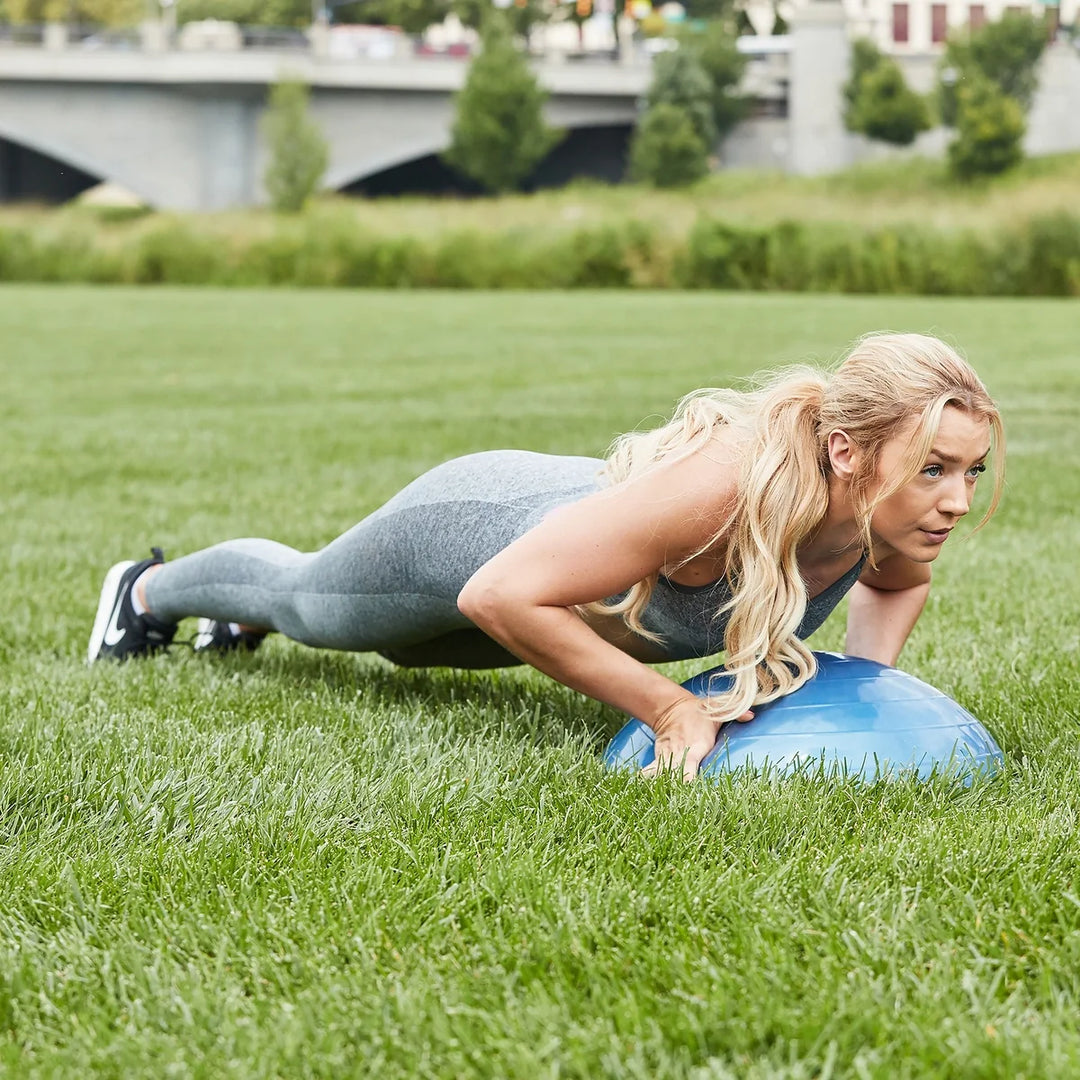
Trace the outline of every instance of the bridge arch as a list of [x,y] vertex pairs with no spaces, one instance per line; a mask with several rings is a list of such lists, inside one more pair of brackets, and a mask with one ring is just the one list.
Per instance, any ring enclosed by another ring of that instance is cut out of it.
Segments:
[[[367,161],[328,172],[326,187],[347,194],[399,194],[480,193],[480,188],[441,161],[441,155],[449,146],[449,135],[439,138],[416,142],[395,152],[369,155]],[[540,163],[523,185],[527,190],[558,186],[575,179],[590,178],[614,183],[624,179],[633,125],[627,122],[576,125],[566,128],[565,138]]]
[[101,163],[86,155],[34,133],[28,133],[4,118],[0,122],[0,202],[26,198],[37,201],[56,202],[66,201],[109,177]]

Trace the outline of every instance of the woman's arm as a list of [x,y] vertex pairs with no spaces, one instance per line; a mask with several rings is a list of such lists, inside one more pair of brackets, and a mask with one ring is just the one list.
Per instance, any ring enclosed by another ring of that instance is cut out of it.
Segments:
[[690,776],[714,742],[717,728],[696,697],[663,675],[606,642],[573,611],[573,607],[618,594],[644,578],[687,557],[707,544],[732,505],[736,492],[736,465],[721,455],[714,440],[706,457],[699,453],[655,469],[641,477],[559,509],[480,568],[467,583],[458,598],[458,607],[469,619],[521,659],[568,686],[644,720],[658,730],[657,754],[685,760]]
[[898,554],[882,560],[877,571],[867,567],[849,594],[849,602],[845,651],[850,654],[867,658],[889,665],[895,665],[903,646],[923,609],[930,591],[931,569],[929,563],[916,563]]

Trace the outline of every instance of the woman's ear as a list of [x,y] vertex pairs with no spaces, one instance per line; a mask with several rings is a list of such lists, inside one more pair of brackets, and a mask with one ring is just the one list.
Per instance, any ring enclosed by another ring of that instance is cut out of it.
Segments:
[[836,429],[830,432],[828,440],[828,452],[831,471],[838,479],[849,481],[857,474],[861,461],[860,450],[847,433],[840,429]]

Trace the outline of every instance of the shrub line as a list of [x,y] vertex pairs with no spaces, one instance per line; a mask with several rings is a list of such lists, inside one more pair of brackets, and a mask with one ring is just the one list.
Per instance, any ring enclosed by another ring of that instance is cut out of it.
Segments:
[[528,227],[495,232],[457,231],[426,238],[380,236],[328,215],[312,214],[281,225],[270,236],[221,238],[203,233],[182,218],[171,218],[127,234],[111,234],[84,219],[49,230],[24,225],[0,226],[0,281],[36,283],[181,284],[255,286],[498,289],[657,288],[976,296],[1080,296],[1080,215],[1059,211],[983,231],[912,226],[868,227],[842,223],[786,221],[760,227],[703,216],[680,238],[640,221],[563,231]]

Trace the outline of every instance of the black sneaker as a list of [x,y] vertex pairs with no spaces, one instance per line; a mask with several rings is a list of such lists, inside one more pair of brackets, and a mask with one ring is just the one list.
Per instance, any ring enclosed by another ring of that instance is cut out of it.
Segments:
[[165,623],[148,613],[136,615],[131,600],[132,585],[149,566],[164,563],[164,557],[160,548],[152,548],[153,558],[137,562],[128,561],[115,564],[107,573],[101,593],[87,652],[87,664],[103,659],[123,660],[131,657],[144,655],[164,649],[171,643],[176,629],[175,624]]
[[253,651],[259,647],[265,635],[242,629],[238,624],[231,622],[224,622],[206,618],[200,618],[197,625],[196,635],[192,642],[194,653],[225,653],[235,651]]

